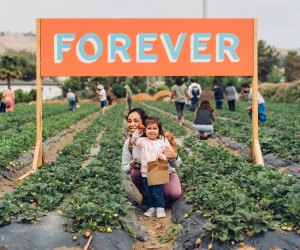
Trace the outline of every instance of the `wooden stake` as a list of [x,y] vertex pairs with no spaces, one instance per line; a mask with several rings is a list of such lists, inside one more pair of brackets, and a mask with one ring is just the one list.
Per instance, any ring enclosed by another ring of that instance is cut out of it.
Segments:
[[93,238],[93,236],[91,235],[88,240],[86,244],[84,246],[83,250],[88,250],[88,249]]
[[254,159],[254,163],[257,165],[262,165],[263,167],[264,163],[261,151],[260,145],[258,140],[255,140],[254,143],[253,151]]
[[252,152],[254,160],[254,163],[260,165],[264,165],[261,150],[259,145],[258,122],[258,52],[257,31],[257,21],[258,20],[254,19],[254,50],[253,48],[254,54],[254,69],[252,83]]
[[40,28],[40,24],[41,20],[40,19],[36,19],[36,99],[36,132],[37,130],[36,137],[36,145],[34,155],[33,163],[31,171],[30,171],[21,177],[17,180],[18,185],[20,186],[23,179],[30,175],[30,174],[35,172],[38,168],[42,166],[45,161],[45,159],[42,141],[42,89],[40,60]]

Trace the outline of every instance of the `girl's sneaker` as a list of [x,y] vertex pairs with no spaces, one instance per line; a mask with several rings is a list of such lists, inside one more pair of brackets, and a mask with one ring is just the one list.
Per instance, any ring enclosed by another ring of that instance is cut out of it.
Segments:
[[157,208],[156,213],[157,218],[162,218],[166,217],[165,209],[163,208]]
[[151,217],[155,215],[156,213],[156,209],[153,207],[149,208],[144,214],[144,216]]

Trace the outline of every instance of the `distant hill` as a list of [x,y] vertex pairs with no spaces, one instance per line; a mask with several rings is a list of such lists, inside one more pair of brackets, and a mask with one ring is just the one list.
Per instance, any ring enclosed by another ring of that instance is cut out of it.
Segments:
[[17,51],[24,50],[31,52],[35,52],[36,46],[36,39],[35,34],[30,33],[22,34],[18,33],[0,32],[0,54],[2,54],[8,49],[9,49]]

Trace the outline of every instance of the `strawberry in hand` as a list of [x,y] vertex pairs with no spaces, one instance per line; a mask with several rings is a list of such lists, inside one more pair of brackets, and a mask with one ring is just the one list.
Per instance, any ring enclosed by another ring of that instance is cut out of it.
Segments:
[[145,128],[146,127],[142,124],[140,124],[139,127],[140,130],[144,130]]

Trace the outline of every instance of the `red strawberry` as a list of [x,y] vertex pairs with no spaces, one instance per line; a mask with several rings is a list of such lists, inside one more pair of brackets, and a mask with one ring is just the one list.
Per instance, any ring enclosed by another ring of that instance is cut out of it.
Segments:
[[36,206],[37,204],[38,203],[34,202],[33,201],[32,206]]
[[139,129],[145,129],[145,126],[142,124],[140,124],[139,127]]

